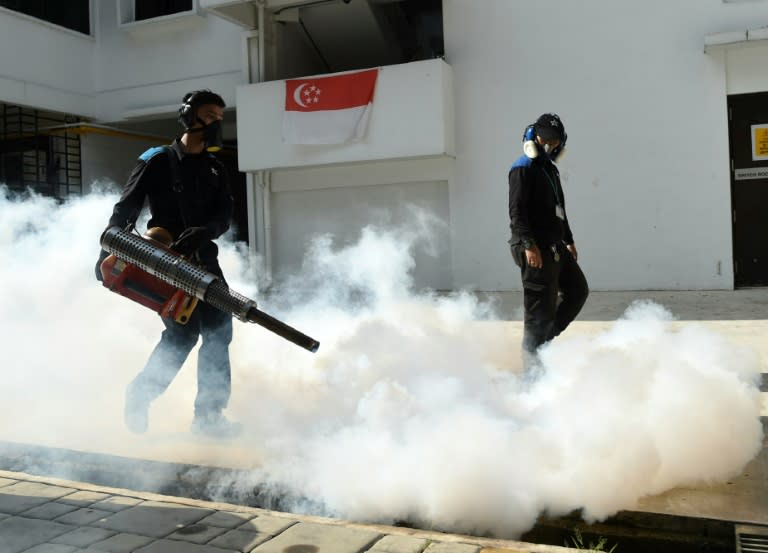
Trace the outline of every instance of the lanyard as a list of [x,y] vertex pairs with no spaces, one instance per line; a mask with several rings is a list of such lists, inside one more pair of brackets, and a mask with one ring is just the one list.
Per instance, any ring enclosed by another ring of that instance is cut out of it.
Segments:
[[542,166],[542,171],[543,171],[553,190],[557,205],[561,205],[558,192],[557,193],[557,188],[553,180],[550,176],[546,169]]

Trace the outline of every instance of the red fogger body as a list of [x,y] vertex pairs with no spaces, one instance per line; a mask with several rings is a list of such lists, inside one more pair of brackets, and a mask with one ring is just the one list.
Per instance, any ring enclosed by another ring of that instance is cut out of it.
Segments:
[[168,231],[158,227],[148,230],[143,238],[117,227],[110,227],[103,232],[100,241],[103,250],[111,254],[100,265],[104,286],[113,291],[180,323],[185,324],[199,301],[231,314],[239,320],[257,324],[285,339],[313,353],[320,347],[318,341],[257,308],[256,302],[230,289],[223,279],[190,262],[169,247],[172,237]]
[[[158,313],[161,317],[170,318],[181,324],[187,323],[198,302],[198,298],[188,295],[183,291],[132,264],[124,262],[112,253],[102,263],[100,267],[103,279],[103,285],[112,291],[136,302]],[[145,233],[144,238],[156,246],[168,251],[172,238],[168,231],[156,226]]]

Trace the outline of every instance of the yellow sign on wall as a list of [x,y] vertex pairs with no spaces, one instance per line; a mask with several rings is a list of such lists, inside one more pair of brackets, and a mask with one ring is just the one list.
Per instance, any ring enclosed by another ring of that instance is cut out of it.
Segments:
[[752,157],[753,161],[768,161],[768,124],[763,124],[759,125],[751,125],[752,141]]

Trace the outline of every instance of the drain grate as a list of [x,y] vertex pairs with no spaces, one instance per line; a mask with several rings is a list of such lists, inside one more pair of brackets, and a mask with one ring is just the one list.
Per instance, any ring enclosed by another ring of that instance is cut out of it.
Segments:
[[735,525],[736,549],[737,553],[768,553],[768,526],[742,525]]

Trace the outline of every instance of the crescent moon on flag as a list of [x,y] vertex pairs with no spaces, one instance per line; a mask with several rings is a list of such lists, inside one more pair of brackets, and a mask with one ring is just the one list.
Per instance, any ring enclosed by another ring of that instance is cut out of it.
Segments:
[[303,108],[305,108],[308,106],[306,104],[302,102],[301,96],[301,92],[304,87],[309,83],[303,83],[296,88],[294,92],[294,99],[297,104]]

